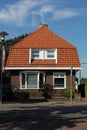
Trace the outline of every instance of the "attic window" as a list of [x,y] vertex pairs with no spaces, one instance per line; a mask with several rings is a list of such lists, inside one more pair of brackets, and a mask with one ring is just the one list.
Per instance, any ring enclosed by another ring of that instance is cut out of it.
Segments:
[[57,53],[56,49],[32,49],[31,54],[31,58],[34,59],[40,59],[44,60],[49,59],[57,59],[56,55],[57,57]]
[[49,49],[45,51],[45,59],[55,59],[55,49]]
[[32,52],[32,59],[39,59],[40,57],[40,50],[36,49],[33,49]]

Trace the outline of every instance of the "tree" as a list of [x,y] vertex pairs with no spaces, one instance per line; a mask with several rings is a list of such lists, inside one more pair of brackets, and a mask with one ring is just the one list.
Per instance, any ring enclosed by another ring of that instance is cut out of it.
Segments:
[[83,83],[87,82],[87,78],[81,78],[80,82]]
[[11,46],[22,39],[26,36],[29,34],[27,34],[23,35],[25,34],[21,35],[12,39],[7,40],[0,43],[0,52],[2,49],[3,44],[4,45],[6,49],[6,54],[7,56],[10,49]]

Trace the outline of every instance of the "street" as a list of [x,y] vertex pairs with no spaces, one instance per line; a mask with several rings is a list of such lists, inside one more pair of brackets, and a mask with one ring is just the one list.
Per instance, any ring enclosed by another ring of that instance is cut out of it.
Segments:
[[84,104],[64,104],[59,104],[56,102],[41,102],[39,103],[8,103],[0,105],[0,130],[87,130],[87,107],[86,103]]

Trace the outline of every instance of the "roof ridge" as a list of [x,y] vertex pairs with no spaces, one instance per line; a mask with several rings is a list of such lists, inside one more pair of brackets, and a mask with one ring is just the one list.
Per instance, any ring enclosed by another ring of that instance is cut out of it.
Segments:
[[43,24],[42,26],[37,29],[33,32],[31,33],[32,35],[38,31],[42,30],[42,28],[45,28],[54,35],[58,38],[59,38],[66,42],[73,47],[76,48],[75,46],[60,36],[54,32],[51,32],[53,31],[49,29],[47,25],[48,24]]
[[66,40],[60,36],[50,30],[47,26],[48,25],[44,25],[40,27],[33,32],[29,34],[19,41],[13,45],[13,49],[14,47],[18,47],[22,46],[26,48],[27,47],[31,46],[31,48],[37,47],[40,48],[46,47],[47,48],[51,47],[51,48],[55,47],[54,48],[60,47],[58,48],[76,48],[74,45],[70,43]]

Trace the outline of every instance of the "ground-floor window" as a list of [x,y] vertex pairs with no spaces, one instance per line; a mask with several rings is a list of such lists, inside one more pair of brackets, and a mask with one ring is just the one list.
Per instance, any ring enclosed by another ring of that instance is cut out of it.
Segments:
[[45,73],[43,72],[21,72],[20,75],[20,88],[23,89],[39,89],[42,85],[44,81],[45,83]]
[[53,87],[56,89],[64,89],[66,86],[66,77],[65,73],[61,72],[62,73],[56,72],[54,72],[53,75]]
[[26,77],[27,75],[27,88],[37,88],[38,86],[38,74],[36,73],[27,73]]

